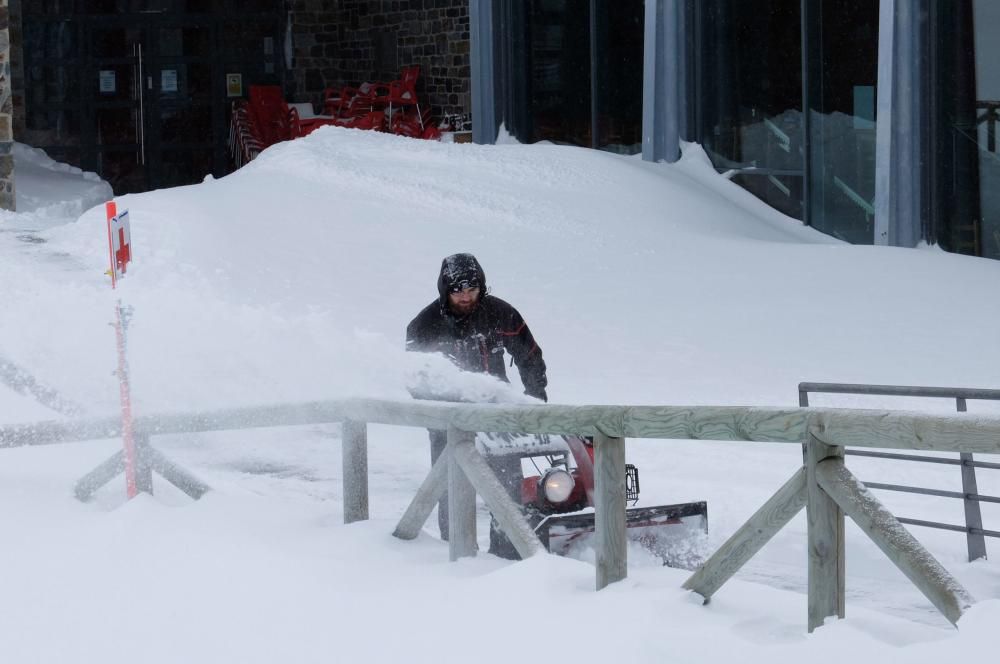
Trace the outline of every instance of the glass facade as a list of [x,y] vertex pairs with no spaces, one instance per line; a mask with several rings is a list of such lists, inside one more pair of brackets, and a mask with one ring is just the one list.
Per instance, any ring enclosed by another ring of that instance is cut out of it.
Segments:
[[809,26],[805,42],[807,46],[808,161],[806,201],[808,222],[819,230],[854,244],[872,244],[874,240],[875,193],[876,97],[878,42],[878,0],[808,0],[805,25]]
[[508,96],[504,121],[508,130],[522,142],[549,141],[632,154],[641,150],[644,5],[642,0],[504,0],[500,10],[505,28],[497,60],[510,63],[505,84]]
[[[644,3],[562,2],[555,0],[504,0],[486,50],[499,61],[495,83],[486,75],[483,107],[491,108],[521,142],[543,139],[634,152],[633,127],[645,160],[676,160],[679,139],[700,144],[718,171],[778,210],[849,243],[913,247],[922,240],[957,253],[1000,259],[1000,16],[999,0],[648,0]],[[556,94],[531,101],[543,78]],[[588,59],[591,119],[586,119]]]
[[923,38],[926,50],[927,75],[932,93],[926,96],[924,112],[927,119],[924,151],[929,166],[926,183],[928,218],[925,230],[930,241],[936,240],[947,251],[1000,259],[1000,159],[997,148],[997,126],[1000,121],[1000,42],[995,35],[1000,26],[1000,4],[992,0],[929,0]]
[[719,172],[730,172],[731,179],[786,214],[804,220],[827,233],[855,243],[872,243],[874,235],[875,136],[878,0],[691,0],[686,4],[688,39],[688,138],[701,143]]
[[687,9],[691,27],[690,54],[689,127],[693,130],[691,139],[700,142],[719,171],[735,171],[732,179],[784,213],[802,218],[803,182],[804,174],[803,147],[801,47],[801,0],[689,0]]
[[627,154],[637,153],[641,150],[642,132],[643,40],[644,13],[642,0],[619,0],[615,2],[598,2],[593,5],[595,11],[593,43],[597,55],[593,77],[596,148]]

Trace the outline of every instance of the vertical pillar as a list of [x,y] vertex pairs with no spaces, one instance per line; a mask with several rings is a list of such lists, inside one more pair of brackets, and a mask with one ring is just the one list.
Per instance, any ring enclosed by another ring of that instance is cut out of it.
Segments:
[[642,158],[647,161],[660,161],[675,162],[679,157],[681,117],[685,109],[683,77],[684,47],[682,38],[683,14],[682,0],[645,0],[644,58],[643,71],[643,129]]
[[473,141],[478,144],[495,144],[497,133],[494,62],[494,41],[493,10],[491,0],[469,0],[469,17],[471,92],[473,131]]
[[[451,562],[463,557],[475,556],[477,549],[476,520],[476,491],[464,473],[453,453],[448,454],[449,555]],[[474,444],[475,434],[462,431],[449,427],[447,435],[449,452],[455,448],[464,444]]]
[[0,208],[13,211],[15,207],[13,144],[13,110],[11,80],[9,24],[9,13],[8,0],[0,0]]
[[[986,559],[987,555],[980,503],[972,497],[978,494],[977,482],[973,456],[971,453],[960,453],[962,486],[964,497],[964,512],[965,512],[968,558],[970,562],[981,558]],[[967,412],[967,402],[965,398],[957,398],[957,411],[962,412]]]
[[368,460],[367,449],[367,426],[365,422],[345,421],[342,425],[342,464],[343,486],[343,511],[345,524],[369,519],[369,510]]
[[612,438],[602,435],[595,436],[595,523],[597,590],[627,577],[626,499],[625,492],[626,471],[625,464],[625,441],[621,438]]
[[815,468],[824,459],[843,456],[845,449],[826,445],[809,434],[805,448],[806,464],[808,555],[808,627],[809,633],[822,624],[826,618],[832,616],[843,618],[845,614],[845,561],[844,514],[840,507],[819,485]]
[[153,493],[153,474],[152,470],[153,458],[151,453],[150,438],[148,434],[142,431],[137,431],[135,437],[136,461],[136,488],[139,492],[143,492],[152,495]]
[[920,13],[916,3],[909,0],[879,0],[879,21],[876,132],[876,172],[874,245],[914,247],[921,238],[921,203],[922,161],[920,157],[921,136],[924,125],[921,121]]

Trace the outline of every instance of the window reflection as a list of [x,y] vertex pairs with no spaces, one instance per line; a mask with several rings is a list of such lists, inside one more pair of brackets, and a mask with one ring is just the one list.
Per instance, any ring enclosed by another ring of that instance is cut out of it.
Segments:
[[528,33],[530,71],[529,90],[531,125],[530,142],[545,140],[584,146],[591,146],[590,33],[590,17],[589,4],[559,0],[533,0],[530,7]]
[[596,2],[597,14],[594,24],[596,31],[595,39],[598,55],[595,76],[597,135],[596,147],[625,154],[634,154],[641,151],[642,127],[643,44],[644,22],[644,4],[642,0],[620,0],[614,3]]
[[984,0],[934,0],[931,4],[929,48],[933,64],[931,86],[935,92],[930,104],[931,126],[931,222],[933,235],[943,248],[959,253],[1000,258],[1000,159],[997,151],[996,134],[1000,104],[1000,44],[995,36],[1000,24],[1000,3]]
[[[644,0],[597,0],[593,2],[578,0],[512,0],[504,4],[504,11],[511,28],[504,31],[507,51],[502,57],[510,59],[510,80],[506,81],[511,100],[505,124],[523,142],[549,141],[633,154],[641,151]],[[597,57],[591,56],[592,43]]]
[[933,96],[928,108],[931,118],[929,147],[933,165],[929,177],[930,218],[933,237],[945,250],[972,255],[1000,256],[999,242],[991,236],[996,224],[997,205],[992,192],[997,186],[996,152],[989,150],[990,113],[990,96],[997,96],[997,61],[988,28],[1000,25],[994,3],[969,0],[931,0],[927,40],[931,62],[929,86]]
[[694,64],[692,98],[694,134],[718,169],[739,171],[733,180],[786,214],[802,218],[803,168],[802,78],[801,61],[801,1],[795,0],[691,0],[687,7],[693,19],[692,59]]
[[811,0],[809,7],[810,14],[809,55],[810,154],[811,166],[808,197],[810,224],[824,232],[855,244],[872,244],[874,239],[875,153],[875,111],[876,105],[878,0]]

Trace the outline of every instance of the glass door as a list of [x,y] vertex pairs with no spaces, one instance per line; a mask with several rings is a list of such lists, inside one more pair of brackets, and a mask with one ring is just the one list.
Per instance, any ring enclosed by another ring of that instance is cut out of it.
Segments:
[[148,113],[149,138],[147,145],[151,159],[151,175],[156,188],[175,186],[200,182],[206,175],[216,171],[214,162],[217,130],[214,120],[222,115],[221,97],[216,89],[223,77],[213,63],[214,25],[208,18],[159,16],[151,18],[149,28],[151,48],[147,59],[148,95],[145,106]]
[[102,176],[118,195],[199,182],[210,174],[220,177],[230,171],[227,144],[230,104],[243,97],[251,84],[282,85],[286,61],[281,45],[288,14],[283,0],[35,0],[22,3],[23,43],[25,76],[25,126],[20,140],[49,151],[51,156]]
[[146,104],[150,78],[146,65],[148,33],[143,27],[105,22],[89,31],[91,59],[87,72],[89,95],[93,101],[90,116],[92,131],[86,137],[93,141],[94,168],[102,177],[110,182],[117,193],[140,191],[150,188],[147,151]]

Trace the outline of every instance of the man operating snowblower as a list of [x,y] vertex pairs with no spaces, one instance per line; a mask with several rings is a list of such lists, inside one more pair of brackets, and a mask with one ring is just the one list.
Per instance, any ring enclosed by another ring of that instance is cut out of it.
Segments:
[[[483,268],[472,254],[460,253],[446,257],[442,263],[437,285],[439,297],[420,312],[407,326],[406,347],[408,351],[441,353],[463,370],[490,374],[508,382],[503,352],[509,353],[517,367],[527,395],[546,401],[546,367],[541,350],[520,313],[513,306],[489,293]],[[486,459],[514,501],[519,502],[522,475],[519,457],[494,456]],[[511,543],[493,521],[490,533],[490,553],[515,560],[518,556]],[[432,464],[437,459],[447,444],[446,431],[430,430]],[[437,509],[442,540],[448,537],[448,498],[445,494]],[[433,399],[435,395],[421,394],[415,397]]]

